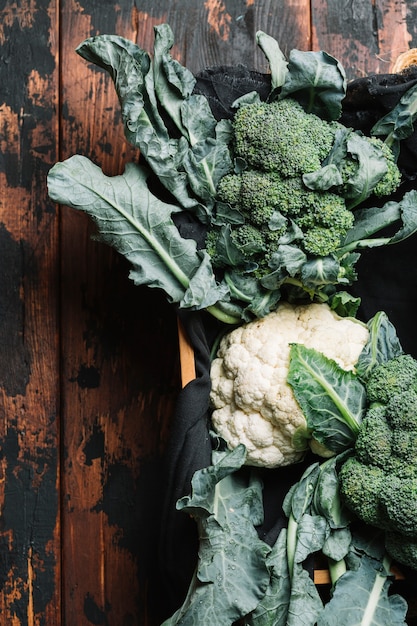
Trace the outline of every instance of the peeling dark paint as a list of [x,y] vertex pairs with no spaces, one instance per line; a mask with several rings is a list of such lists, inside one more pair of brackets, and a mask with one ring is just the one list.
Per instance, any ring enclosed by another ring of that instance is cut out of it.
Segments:
[[[55,554],[47,547],[53,539],[58,509],[58,497],[56,485],[57,450],[52,446],[42,451],[36,459],[22,461],[19,457],[19,434],[14,426],[9,425],[7,434],[0,444],[1,456],[6,462],[6,486],[1,518],[2,533],[0,537],[0,588],[2,590],[11,572],[15,583],[19,588],[20,597],[10,604],[10,611],[20,615],[24,606],[28,607],[28,590],[26,586],[28,571],[28,555],[30,550],[33,556],[32,563],[36,583],[33,588],[33,607],[36,614],[45,615],[47,606],[53,598],[55,587]],[[22,626],[27,624],[27,617],[23,616]],[[46,626],[44,619],[39,622],[39,626]]]
[[86,594],[84,600],[84,604],[83,608],[86,619],[92,624],[96,626],[105,626],[109,623],[105,614],[110,611],[110,606],[107,602],[104,610],[100,609],[94,599],[90,594]]
[[[0,65],[2,73],[2,79],[0,83],[0,103],[5,103],[18,113],[27,106],[27,91],[22,89],[22,85],[27,85],[28,77],[33,70],[37,70],[41,76],[45,77],[51,74],[55,68],[55,61],[47,42],[50,38],[51,22],[49,14],[50,0],[36,0],[36,7],[31,16],[31,24],[22,28],[16,16],[9,26],[4,19],[2,24],[3,42],[0,46]],[[4,9],[4,2],[0,8]]]
[[[55,61],[48,43],[50,39],[51,21],[48,10],[50,6],[50,0],[37,0],[35,9],[31,14],[30,23],[22,26],[17,16],[18,11],[11,17],[12,8],[1,7],[9,16],[8,20],[4,19],[0,26],[0,105],[6,105],[10,110],[8,115],[4,114],[0,128],[0,138],[7,147],[0,155],[0,171],[5,172],[8,186],[13,187],[22,187],[29,190],[38,176],[44,181],[49,165],[47,155],[55,162],[56,140],[51,123],[55,112],[51,98],[51,94],[40,87],[37,93],[30,94],[32,86],[30,82],[34,75],[45,79],[51,76],[55,69]],[[38,138],[40,145],[34,145],[33,134],[41,125],[42,130]]]
[[83,363],[79,368],[78,373],[76,377],[70,379],[70,382],[76,382],[80,388],[85,389],[87,388],[90,389],[99,387],[100,383],[100,371],[94,366],[89,366]]
[[21,250],[26,249],[27,253],[28,245],[25,241],[18,242],[14,240],[3,224],[0,223],[0,343],[2,354],[0,361],[0,385],[9,396],[24,395],[31,374],[31,356],[24,340],[25,304],[21,297],[20,292],[22,286],[24,273],[24,255]]
[[97,458],[101,459],[103,464],[105,453],[105,436],[103,431],[99,424],[94,423],[92,432],[85,445],[84,446],[83,451],[85,455],[85,465],[90,466],[92,465],[92,461]]

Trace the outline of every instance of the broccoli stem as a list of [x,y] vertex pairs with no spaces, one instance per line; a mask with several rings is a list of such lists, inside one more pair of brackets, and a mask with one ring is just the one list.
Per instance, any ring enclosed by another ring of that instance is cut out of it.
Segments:
[[347,568],[346,563],[344,559],[337,561],[329,557],[328,562],[329,571],[331,582],[333,587],[342,575],[347,572]]
[[204,309],[220,321],[227,324],[234,325],[241,323],[241,317],[235,316],[222,310],[218,305],[212,305]]
[[297,536],[298,524],[293,514],[291,513],[288,521],[287,532],[287,543],[286,547],[287,555],[288,568],[290,581],[292,581],[294,573],[295,558],[295,554],[297,541]]

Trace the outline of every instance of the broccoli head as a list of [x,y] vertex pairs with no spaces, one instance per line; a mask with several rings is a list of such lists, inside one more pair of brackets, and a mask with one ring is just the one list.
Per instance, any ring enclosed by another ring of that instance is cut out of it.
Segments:
[[[417,361],[409,355],[402,354],[375,367],[371,372],[366,385],[370,403],[363,420],[355,444],[354,455],[342,464],[339,474],[341,496],[347,505],[361,520],[382,530],[396,533],[395,544],[400,543],[404,545],[402,550],[394,549],[389,553],[397,560],[417,569],[417,550],[413,546],[417,539]],[[405,547],[410,543],[410,549]],[[403,554],[405,560],[401,561]]]
[[333,124],[326,121],[311,113],[307,113],[295,99],[286,98],[271,102],[259,102],[243,105],[237,110],[233,122],[233,128],[235,140],[235,155],[243,159],[249,166],[266,171],[276,171],[287,177],[317,171],[329,153],[334,141],[335,131]]

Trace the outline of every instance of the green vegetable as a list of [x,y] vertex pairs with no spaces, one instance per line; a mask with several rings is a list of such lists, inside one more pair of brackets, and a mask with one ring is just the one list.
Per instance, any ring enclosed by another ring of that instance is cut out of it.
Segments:
[[[364,209],[361,202],[371,194],[391,193],[399,180],[395,161],[400,140],[412,134],[415,105],[414,91],[391,112],[390,121],[378,129],[378,139],[364,137],[338,123],[346,88],[345,72],[338,61],[326,53],[291,51],[287,61],[275,40],[260,31],[256,39],[271,66],[271,92],[268,102],[260,102],[258,94],[247,94],[237,101],[234,121],[214,119],[206,97],[194,94],[195,77],[171,56],[174,35],[167,24],[156,26],[153,57],[130,41],[118,36],[103,35],[89,38],[76,49],[81,56],[110,72],[119,98],[126,139],[139,150],[146,166],[130,164],[123,175],[108,178],[81,156],[56,164],[47,175],[50,198],[88,213],[98,225],[98,236],[134,263],[131,276],[134,281],[164,290],[169,300],[183,308],[205,309],[225,323],[236,324],[263,316],[274,310],[279,300],[328,302],[334,310],[353,316],[360,302],[342,291],[356,279],[355,266],[362,248],[391,244],[411,236],[417,229],[417,193],[410,192],[401,201]],[[193,220],[202,233],[208,230],[207,250],[196,250],[191,241],[174,232],[180,212]],[[167,205],[149,179],[156,178],[172,199]],[[387,226],[394,226],[394,235],[375,236]],[[276,113],[282,124],[271,123]],[[275,177],[277,165],[280,169],[281,181]],[[74,171],[87,173],[79,180]],[[380,141],[386,128],[387,142]],[[119,227],[112,234],[114,219]],[[272,173],[271,179],[257,176]],[[408,124],[401,123],[409,113]]]
[[287,379],[293,390],[296,398],[301,407],[306,418],[308,429],[316,440],[334,453],[338,453],[351,447],[359,431],[366,404],[366,398],[365,387],[353,372],[345,370],[316,350],[295,343],[291,348],[290,359],[290,366]]
[[254,610],[264,596],[270,580],[268,562],[270,547],[258,538],[255,528],[263,520],[262,487],[259,478],[252,473],[244,479],[236,472],[244,464],[246,453],[244,446],[239,446],[229,453],[220,451],[213,454],[213,465],[195,473],[192,482],[192,494],[179,500],[176,508],[195,517],[198,527],[200,542],[198,565],[190,585],[188,594],[183,604],[173,616],[164,622],[164,626],[184,625],[227,626]]
[[[409,550],[405,547],[409,541],[413,542],[417,541],[417,361],[407,354],[401,354],[378,365],[371,371],[366,383],[367,396],[370,404],[362,423],[355,444],[354,453],[341,467],[339,476],[341,493],[348,507],[365,523],[401,535],[394,540],[392,535],[386,551],[390,552],[389,545],[395,546],[391,556],[417,570],[417,560],[412,561],[411,554],[417,555],[412,544]],[[401,561],[401,554],[396,544],[404,544],[405,561]]]
[[332,148],[335,136],[335,130],[333,126],[312,113],[307,113],[297,100],[290,98],[268,102],[256,102],[252,104],[243,104],[237,109],[233,122],[233,145],[235,157],[243,159],[248,166],[263,171],[276,171],[285,177],[291,177],[318,170]]

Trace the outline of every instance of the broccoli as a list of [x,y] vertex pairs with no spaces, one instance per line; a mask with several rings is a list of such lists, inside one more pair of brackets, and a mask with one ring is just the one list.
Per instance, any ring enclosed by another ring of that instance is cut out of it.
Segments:
[[[255,170],[246,170],[238,174],[228,174],[220,181],[217,192],[219,201],[226,202],[241,212],[247,222],[254,226],[283,234],[282,226],[289,223],[286,219],[294,222],[300,229],[300,244],[306,253],[315,256],[327,256],[335,252],[349,229],[353,226],[354,218],[353,213],[346,208],[343,198],[329,191],[312,191],[304,185],[301,177],[284,178],[276,172],[262,172]],[[279,215],[278,228],[271,223],[273,219],[277,220]],[[277,242],[277,235],[272,238]]]
[[[230,276],[251,285],[252,296],[262,302],[274,292],[273,302],[283,296],[292,301],[331,302],[336,293],[336,284],[346,286],[356,280],[355,264],[360,254],[345,254],[344,243],[355,222],[354,206],[359,197],[367,198],[376,185],[382,194],[384,184],[388,194],[399,179],[393,152],[380,139],[366,137],[334,120],[328,121],[306,111],[298,101],[289,97],[265,102],[261,101],[241,102],[231,121],[230,150],[236,166],[217,181],[215,201],[209,219],[205,244],[217,279],[221,282],[229,271],[228,290],[233,282]],[[240,303],[246,308],[247,299]],[[234,294],[241,292],[240,286]]]
[[[355,443],[354,454],[342,464],[339,473],[341,495],[347,506],[364,522],[395,535],[389,535],[386,546],[387,551],[394,558],[417,570],[417,550],[412,547],[417,539],[417,361],[411,355],[401,354],[374,367],[365,383],[369,404]],[[397,548],[402,543],[402,550]],[[403,553],[405,561],[401,561]],[[405,547],[410,542],[410,548]]]
[[233,123],[233,127],[235,140],[234,145],[235,155],[243,159],[249,166],[265,171],[278,171],[284,176],[294,176],[318,170],[322,162],[329,153],[334,142],[335,128],[332,124],[311,113],[307,113],[297,101],[289,98],[268,103],[264,102],[257,102],[241,106],[236,112]]

